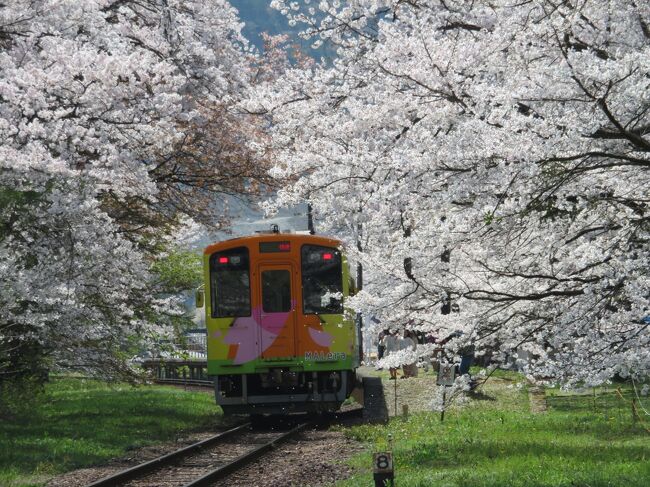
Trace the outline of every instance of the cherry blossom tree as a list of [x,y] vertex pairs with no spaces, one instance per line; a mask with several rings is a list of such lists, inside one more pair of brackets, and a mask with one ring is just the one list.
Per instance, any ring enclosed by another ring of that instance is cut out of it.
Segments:
[[321,227],[347,238],[349,251],[364,265],[367,286],[357,299],[356,307],[381,319],[383,327],[411,326],[451,340],[446,345],[451,353],[470,345],[501,363],[517,361],[532,378],[598,384],[617,374],[647,376],[650,371],[650,328],[644,317],[650,314],[648,297],[650,144],[650,5],[637,0],[527,1],[383,0],[321,1],[318,5],[277,0],[271,3],[293,21],[305,24],[304,36],[336,46],[338,55],[333,65],[291,70],[279,82],[266,84],[246,105],[248,111],[272,121],[278,161],[273,174],[295,182],[280,191],[276,205],[306,200],[313,205]]
[[[250,84],[253,55],[242,37],[236,11],[224,0],[205,2],[190,0],[50,0],[46,1],[8,0],[0,4],[0,241],[0,379],[25,373],[33,374],[52,365],[77,367],[110,375],[129,371],[124,359],[138,340],[152,340],[165,331],[165,316],[176,312],[170,300],[158,300],[149,269],[155,256],[173,242],[175,229],[189,218],[212,225],[223,223],[225,196],[253,194],[264,181],[263,155],[257,146],[262,132],[256,124],[236,115],[230,109]],[[39,359],[37,367],[25,357],[28,350]]]

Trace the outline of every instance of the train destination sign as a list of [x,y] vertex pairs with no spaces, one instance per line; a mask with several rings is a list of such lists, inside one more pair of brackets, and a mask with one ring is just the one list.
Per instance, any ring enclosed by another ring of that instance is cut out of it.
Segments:
[[273,242],[259,242],[259,249],[260,253],[268,253],[291,252],[291,243],[288,241],[277,241]]

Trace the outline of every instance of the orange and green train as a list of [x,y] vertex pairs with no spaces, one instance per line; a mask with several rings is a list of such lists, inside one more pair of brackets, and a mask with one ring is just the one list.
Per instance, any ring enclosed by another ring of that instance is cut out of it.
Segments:
[[359,365],[358,326],[354,316],[346,307],[346,300],[354,291],[354,285],[340,241],[311,235],[272,233],[234,239],[211,245],[204,251],[204,278],[208,360],[208,374],[215,379],[216,402],[229,414],[279,414],[293,412],[316,412],[337,410],[354,387],[355,370]]

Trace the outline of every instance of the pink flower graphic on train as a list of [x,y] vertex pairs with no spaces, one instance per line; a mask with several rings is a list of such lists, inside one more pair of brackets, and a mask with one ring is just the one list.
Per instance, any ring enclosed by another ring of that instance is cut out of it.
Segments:
[[[261,307],[254,308],[250,317],[242,317],[236,318],[233,324],[225,333],[222,341],[229,345],[237,345],[236,355],[233,360],[233,364],[241,364],[259,358],[261,354],[270,347],[286,325],[291,311],[285,312],[265,314],[263,321]],[[320,346],[329,347],[334,339],[329,333],[309,327],[309,334],[313,341]],[[221,338],[223,333],[220,329],[213,334],[213,338]],[[261,347],[258,347],[258,339],[261,335]],[[295,300],[290,308],[295,309]]]
[[[254,311],[250,317],[244,317],[236,318],[233,324],[225,333],[223,338],[223,342],[230,345],[238,345],[236,354],[233,363],[238,364],[244,363],[257,358],[260,353],[257,344],[260,326],[255,318],[256,312]],[[214,338],[221,338],[223,332],[218,330],[213,334]]]

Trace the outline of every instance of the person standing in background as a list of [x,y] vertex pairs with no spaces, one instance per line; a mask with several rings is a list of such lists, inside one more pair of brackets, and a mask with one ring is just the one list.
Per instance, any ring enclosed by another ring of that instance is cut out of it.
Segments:
[[[414,332],[409,330],[405,330],[401,348],[404,349],[411,349],[414,353],[417,349],[417,337]],[[403,365],[403,378],[413,377],[417,377],[418,373],[417,364],[415,360],[414,362],[407,364]]]
[[377,360],[381,360],[383,358],[385,351],[385,346],[384,339],[387,334],[387,330],[384,330],[379,333],[378,337],[377,352]]
[[[392,332],[388,331],[388,333],[384,337],[385,352],[386,356],[390,356],[392,352],[393,353],[397,352],[400,348],[400,341],[397,336],[396,332]],[[389,367],[390,380],[396,380],[398,367]]]

